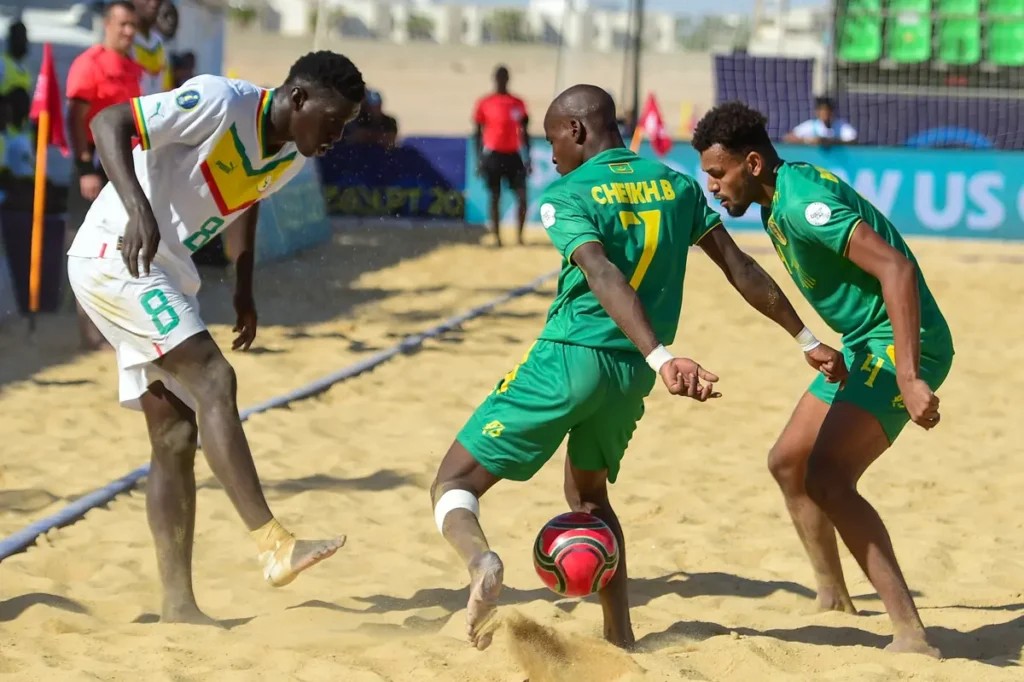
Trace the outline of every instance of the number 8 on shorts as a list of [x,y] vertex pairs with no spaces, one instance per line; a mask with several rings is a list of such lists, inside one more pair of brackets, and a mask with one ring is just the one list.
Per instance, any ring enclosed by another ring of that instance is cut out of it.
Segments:
[[144,311],[149,315],[157,331],[162,335],[166,335],[178,326],[180,319],[163,291],[158,289],[148,291],[140,297],[140,302]]

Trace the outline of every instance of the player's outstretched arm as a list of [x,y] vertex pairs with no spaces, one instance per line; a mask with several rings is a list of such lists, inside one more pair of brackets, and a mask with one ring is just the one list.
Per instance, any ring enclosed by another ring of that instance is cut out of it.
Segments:
[[[670,392],[679,395],[683,394],[701,401],[720,396],[713,391],[713,382],[719,381],[717,376],[705,370],[692,360],[673,357],[658,340],[641,301],[620,270],[608,260],[603,245],[597,241],[589,241],[579,246],[571,253],[571,259],[585,274],[589,287],[602,306],[623,332],[645,357],[652,368],[660,374]],[[702,385],[701,380],[710,382]]]
[[143,262],[141,269],[144,275],[149,275],[149,265],[156,253],[159,245],[160,233],[150,204],[136,175],[132,153],[136,124],[129,104],[125,103],[108,107],[95,116],[90,125],[101,162],[110,182],[116,190],[129,216],[129,223],[126,229],[122,249],[122,258],[133,277],[138,277],[140,270],[138,260],[141,254]]
[[915,265],[878,235],[870,226],[861,221],[856,224],[848,242],[847,257],[859,267],[879,281],[886,308],[893,328],[897,381],[907,410],[914,422],[929,430],[939,422],[939,399],[919,376],[920,350],[920,299]]
[[844,382],[848,372],[842,354],[825,344],[821,344],[807,328],[775,280],[748,254],[741,250],[724,227],[719,225],[708,232],[698,243],[705,252],[721,269],[730,283],[752,307],[787,331],[801,346],[810,365],[823,373],[830,382]]

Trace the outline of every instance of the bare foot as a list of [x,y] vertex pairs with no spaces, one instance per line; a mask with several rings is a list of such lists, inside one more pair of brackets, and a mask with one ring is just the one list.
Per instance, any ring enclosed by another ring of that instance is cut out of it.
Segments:
[[630,627],[625,630],[623,634],[613,633],[609,633],[606,629],[605,639],[613,645],[628,651],[634,649],[636,644],[634,633]]
[[852,602],[852,598],[844,591],[819,589],[817,600],[817,612],[844,612],[853,615],[859,615],[858,611]]
[[493,614],[503,585],[503,565],[499,556],[492,551],[487,551],[474,558],[471,562],[469,568],[471,578],[469,599],[467,606],[467,634],[472,644],[479,650],[485,650],[490,644],[493,637],[493,629],[484,629]]
[[161,622],[166,623],[181,623],[199,625],[205,625],[223,628],[220,622],[208,616],[198,608],[197,604],[184,604],[165,604],[162,609]]
[[263,565],[264,578],[274,587],[281,587],[290,583],[303,571],[330,557],[345,544],[346,536],[340,536],[329,540],[292,540],[282,543],[274,552],[265,552],[258,557]]
[[941,654],[938,649],[929,645],[923,633],[915,633],[906,635],[894,637],[892,643],[885,647],[886,651],[897,653],[914,653],[926,655],[937,659],[941,659]]

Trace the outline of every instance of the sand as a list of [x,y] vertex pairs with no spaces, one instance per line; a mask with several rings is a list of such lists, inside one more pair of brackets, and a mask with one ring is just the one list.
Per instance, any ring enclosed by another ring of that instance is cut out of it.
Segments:
[[[912,427],[864,479],[862,488],[885,517],[927,626],[947,660],[884,653],[890,630],[880,602],[844,548],[844,564],[861,616],[812,614],[812,574],[765,465],[766,452],[812,374],[785,335],[747,308],[703,255],[693,254],[677,348],[721,374],[722,400],[703,405],[654,392],[612,495],[627,532],[638,653],[627,655],[600,642],[601,614],[595,600],[560,600],[542,587],[531,566],[529,545],[542,522],[564,510],[560,482],[563,451],[530,483],[500,485],[482,501],[488,537],[507,563],[500,627],[491,650],[478,653],[463,641],[466,576],[433,526],[426,489],[446,448],[475,405],[521,355],[540,328],[553,287],[511,303],[412,354],[310,400],[251,418],[246,427],[272,507],[284,522],[307,537],[346,532],[349,542],[339,554],[281,590],[265,587],[243,527],[203,461],[196,466],[200,489],[194,573],[199,603],[228,629],[155,624],[160,593],[140,488],[0,564],[0,676],[21,680],[267,680],[424,681],[703,680],[1021,680],[1024,469],[1013,426],[1023,375],[1014,350],[1020,315],[1003,311],[1024,296],[1023,247],[915,240],[913,245],[954,329],[958,353],[952,374],[941,391],[944,422],[930,434]],[[239,373],[242,407],[292,388],[556,267],[559,258],[536,231],[529,236],[539,245],[499,251],[479,246],[476,232],[378,229],[338,232],[332,245],[257,273],[262,328],[253,352],[229,354]],[[5,535],[146,461],[148,449],[140,416],[117,407],[113,362],[103,354],[76,355],[73,321],[60,317],[44,319],[36,348],[27,347],[21,322],[0,330],[0,421],[5,444],[0,466],[0,533]],[[210,271],[202,300],[218,341],[231,338],[225,285]],[[760,234],[740,238],[793,297],[797,292]]]

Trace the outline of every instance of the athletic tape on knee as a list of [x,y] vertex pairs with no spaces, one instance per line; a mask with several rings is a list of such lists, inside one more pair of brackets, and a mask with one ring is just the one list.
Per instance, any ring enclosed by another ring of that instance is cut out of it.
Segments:
[[466,509],[476,517],[479,518],[479,501],[477,497],[468,491],[460,489],[453,489],[444,493],[435,505],[434,512],[435,522],[439,532],[443,532],[443,522],[448,513],[455,509]]

